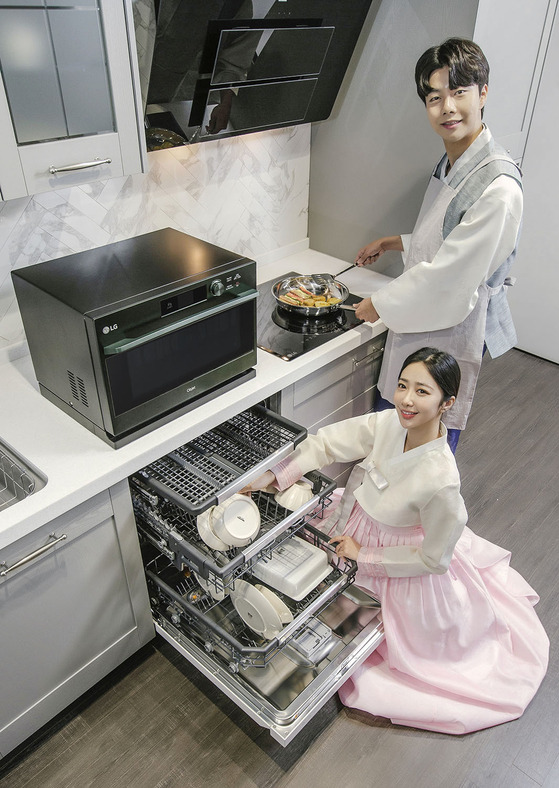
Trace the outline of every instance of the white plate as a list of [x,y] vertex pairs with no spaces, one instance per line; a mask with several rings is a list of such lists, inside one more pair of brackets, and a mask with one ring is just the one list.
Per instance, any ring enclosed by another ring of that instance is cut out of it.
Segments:
[[211,515],[212,509],[209,509],[198,516],[196,521],[198,532],[204,543],[212,549],[220,551],[227,551],[230,547],[218,537],[213,531],[211,525]]
[[289,608],[277,594],[267,587],[260,584],[255,584],[255,588],[261,592],[272,605],[275,609],[284,625],[290,623],[293,619],[293,615]]
[[254,631],[266,639],[271,640],[282,630],[282,624],[280,616],[270,601],[253,585],[240,579],[235,581],[235,586],[230,595],[236,611],[243,621]]

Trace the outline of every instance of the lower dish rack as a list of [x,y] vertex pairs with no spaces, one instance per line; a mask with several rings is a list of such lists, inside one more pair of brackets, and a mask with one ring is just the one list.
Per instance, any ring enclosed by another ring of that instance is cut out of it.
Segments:
[[[302,532],[306,540],[326,551],[331,565],[330,573],[303,598],[296,601],[283,594],[281,599],[291,613],[292,621],[284,626],[275,638],[266,639],[255,632],[239,617],[226,588],[221,599],[217,599],[199,584],[194,573],[187,568],[179,570],[174,562],[144,541],[142,552],[154,618],[164,627],[167,622],[216,657],[233,673],[247,667],[265,667],[288,643],[303,659],[319,661],[318,655],[322,648],[327,648],[331,633],[325,625],[319,626],[315,618],[327,605],[353,582],[357,567],[355,562],[338,559],[332,546],[328,544],[328,537],[308,524]],[[247,573],[243,576],[255,579]]]

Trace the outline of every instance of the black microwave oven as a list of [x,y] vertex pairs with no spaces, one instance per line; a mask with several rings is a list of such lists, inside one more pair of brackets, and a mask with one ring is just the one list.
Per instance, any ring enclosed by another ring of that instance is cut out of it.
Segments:
[[43,395],[87,428],[116,448],[256,375],[256,262],[171,228],[167,228],[98,248],[12,271],[12,277],[36,376]]

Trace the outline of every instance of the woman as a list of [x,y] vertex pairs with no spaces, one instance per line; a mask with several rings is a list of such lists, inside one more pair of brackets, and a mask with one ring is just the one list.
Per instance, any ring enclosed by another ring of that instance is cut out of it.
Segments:
[[342,703],[405,725],[459,735],[520,717],[537,690],[547,669],[549,641],[533,608],[539,597],[509,563],[511,553],[475,535],[466,525],[467,515],[460,491],[460,478],[441,417],[455,403],[461,372],[453,356],[432,348],[423,348],[410,355],[402,365],[394,397],[395,409],[369,414],[325,427],[306,439],[287,459],[281,462],[246,489],[263,489],[273,481],[282,490],[309,471],[335,461],[363,460],[356,465],[335,511],[323,524],[338,555],[358,561],[356,583],[380,598],[386,639],[340,689]]

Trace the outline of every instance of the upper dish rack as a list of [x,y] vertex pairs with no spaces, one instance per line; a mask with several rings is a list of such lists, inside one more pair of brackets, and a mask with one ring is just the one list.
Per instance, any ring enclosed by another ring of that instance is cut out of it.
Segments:
[[142,481],[132,477],[130,481],[133,504],[137,525],[143,536],[162,552],[180,569],[187,567],[215,585],[216,592],[229,587],[234,580],[280,544],[282,540],[315,518],[321,518],[331,502],[330,496],[335,487],[335,483],[317,471],[308,473],[306,478],[313,486],[313,498],[294,512],[288,511],[275,501],[272,495],[262,492],[254,493],[252,497],[260,512],[261,524],[259,535],[252,543],[243,548],[233,547],[224,552],[211,550],[202,540],[196,526],[196,516],[171,501],[155,496],[143,486]]
[[239,414],[142,469],[136,474],[137,478],[144,481],[154,493],[158,493],[193,514],[200,514],[212,506],[219,504],[243,487],[251,478],[255,478],[268,468],[287,456],[306,436],[306,430],[258,404]]

